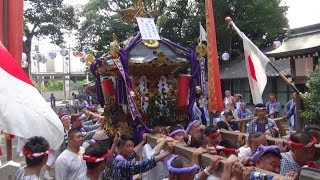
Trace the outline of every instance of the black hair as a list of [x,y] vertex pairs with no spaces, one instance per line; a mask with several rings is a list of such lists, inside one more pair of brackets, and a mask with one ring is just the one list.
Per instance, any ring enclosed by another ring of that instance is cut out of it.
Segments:
[[314,131],[320,131],[320,127],[316,125],[308,125],[304,128],[304,132],[308,132],[313,130]]
[[218,144],[221,146],[228,148],[238,149],[239,147],[236,142],[233,141],[229,139],[225,139],[223,140]]
[[76,121],[79,117],[80,119],[80,114],[72,114],[71,117],[71,124],[75,123],[73,122]]
[[266,105],[261,103],[259,103],[255,105],[255,108],[266,108]]
[[[107,136],[110,137],[106,139],[107,141],[106,145],[108,149],[111,149],[113,142],[113,141],[115,137],[115,136],[110,133],[107,132]],[[100,142],[98,141],[97,141],[95,142]]]
[[68,110],[66,109],[67,110],[63,110],[66,108],[60,108],[58,114],[59,119],[63,116],[68,114]]
[[159,125],[155,125],[152,130],[152,134],[156,134],[163,133],[165,130],[164,131],[165,127]]
[[204,134],[198,133],[191,135],[191,138],[190,147],[194,147],[197,148],[202,147],[202,146],[204,143],[205,139],[203,135]]
[[135,142],[134,139],[134,137],[130,134],[123,134],[125,135],[121,135],[117,146],[119,147],[120,146],[124,144],[128,141],[130,140],[134,142]]
[[[221,146],[225,147],[226,148],[230,148],[237,149],[240,147],[233,141],[228,139],[224,139],[218,144]],[[217,150],[218,155],[221,151],[222,150]]]
[[233,117],[233,113],[232,110],[230,110],[225,112],[224,111],[224,115],[232,115]]
[[206,127],[204,131],[204,134],[207,136],[211,135],[213,133],[217,132],[218,128],[216,125],[213,125]]
[[81,132],[80,129],[76,128],[71,128],[68,133],[68,138],[72,138],[75,134]]
[[269,93],[269,96],[274,96],[276,99],[276,97],[275,93]]
[[97,143],[103,146],[103,147],[107,147],[108,149],[111,148],[112,144],[112,139],[111,138],[107,138],[107,139],[100,140],[96,140],[96,144]]
[[228,126],[227,122],[223,121],[218,121],[220,122],[216,122],[218,123],[216,124],[219,129],[222,129],[229,130],[229,126]]
[[307,144],[311,142],[313,137],[308,133],[304,132],[298,132],[290,135],[290,140],[297,143]]
[[308,133],[309,134],[317,139],[319,139],[320,133],[320,127],[315,125],[309,125],[304,128],[304,132]]
[[[89,146],[85,149],[85,153],[83,154],[99,158],[104,155],[105,155],[108,150],[108,148],[99,143],[95,143]],[[88,169],[92,169],[96,168],[99,164],[103,162],[103,161],[99,162],[86,162],[86,163]],[[105,160],[106,162],[106,159]]]
[[248,105],[246,104],[248,103],[244,102],[239,103],[241,104]]
[[268,128],[268,129],[270,132],[273,138],[279,138],[280,136],[279,135],[279,131],[271,127]]
[[[47,151],[49,148],[49,144],[47,140],[42,137],[36,136],[35,136],[28,139],[27,142],[24,146],[25,149],[33,153],[39,153]],[[48,155],[44,155],[46,156],[35,157],[31,159],[31,158],[26,157],[26,163],[28,167],[33,167],[38,165],[42,163],[43,161]]]
[[179,156],[178,156],[175,158],[174,159],[171,163],[171,166],[175,168],[182,168],[190,166],[192,163],[190,159],[185,156],[181,155]]
[[265,136],[264,133],[263,133],[259,131],[257,132],[250,133],[248,139],[249,143],[253,140],[251,139],[259,138],[257,137]]

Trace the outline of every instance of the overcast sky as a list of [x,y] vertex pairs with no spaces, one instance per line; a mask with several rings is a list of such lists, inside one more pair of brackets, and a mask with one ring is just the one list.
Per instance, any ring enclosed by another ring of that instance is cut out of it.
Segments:
[[289,24],[290,28],[294,28],[308,25],[313,24],[320,23],[320,13],[319,9],[320,5],[320,0],[287,0],[283,1],[286,2],[289,7],[287,15],[288,21],[289,19]]

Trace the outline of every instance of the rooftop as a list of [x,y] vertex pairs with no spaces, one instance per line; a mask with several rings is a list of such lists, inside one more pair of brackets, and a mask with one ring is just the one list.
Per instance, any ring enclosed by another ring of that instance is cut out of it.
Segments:
[[274,57],[275,59],[279,59],[291,57],[304,56],[310,56],[317,55],[317,52],[320,51],[320,23],[316,24],[298,28],[290,29],[287,31],[285,40],[284,41],[280,47],[274,50],[267,53],[265,54],[269,57]]
[[[247,77],[246,65],[244,60],[240,61],[234,61],[224,65],[220,67],[220,78],[223,80],[232,79],[236,79],[247,78],[248,76]],[[275,67],[277,67],[280,72],[281,72],[286,76],[291,76],[290,64],[290,60],[289,59],[285,59],[281,61],[277,61],[271,60]],[[266,71],[267,77],[275,77],[279,76],[277,72],[272,68],[270,64],[268,64],[266,68]]]

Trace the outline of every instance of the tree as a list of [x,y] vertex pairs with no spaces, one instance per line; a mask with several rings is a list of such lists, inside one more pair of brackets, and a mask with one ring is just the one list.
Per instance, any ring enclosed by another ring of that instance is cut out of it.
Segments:
[[46,86],[47,88],[47,90],[63,90],[63,81],[61,80],[57,80],[53,81],[49,81]]
[[98,14],[93,14],[86,15],[86,21],[81,25],[78,36],[79,44],[81,49],[90,50],[94,49],[99,50],[104,50],[109,43],[113,40],[113,32],[116,36],[120,43],[130,36],[134,29],[129,25],[122,22],[119,15],[105,16]]
[[313,124],[320,124],[320,67],[318,64],[315,70],[310,77],[308,81],[310,85],[310,86],[309,90],[305,93],[303,95],[303,101],[305,106],[302,111],[301,114],[302,119],[308,124],[308,123]]
[[72,88],[70,89],[80,91],[83,89],[83,85],[87,83],[87,80],[85,79],[81,81],[71,81],[71,83],[70,83]]
[[[71,6],[66,6],[62,4],[63,0],[25,0],[24,3],[24,30],[23,28],[25,38],[23,46],[23,51],[27,56],[27,62],[31,65],[31,45],[33,37],[40,38],[44,36],[49,36],[53,43],[60,46],[63,42],[63,35],[72,29],[77,27],[77,21],[75,18],[74,8]],[[28,71],[28,73],[30,69],[30,65]]]
[[[132,6],[132,0],[91,0],[84,8],[81,14],[83,14],[86,20],[82,22],[78,35],[79,44],[80,48],[87,50],[94,49],[101,50],[105,49],[108,44],[113,40],[113,32],[116,35],[119,42],[123,42],[134,32],[133,29],[134,28],[132,24],[128,24],[122,21],[122,15],[114,12],[128,8]],[[146,0],[145,3],[148,12],[155,10],[160,14],[163,12],[166,6],[166,0]]]
[[[225,22],[225,17],[230,16],[241,30],[260,48],[264,48],[271,45],[273,40],[278,36],[278,33],[283,31],[283,28],[288,27],[287,19],[286,19],[285,14],[287,10],[287,6],[280,6],[281,0],[270,0],[266,1],[262,0],[214,0],[213,3],[216,33],[217,37],[218,53],[221,54],[225,51],[231,53],[232,57],[236,57],[243,53],[242,41],[235,31],[230,28],[228,28]],[[173,3],[170,3],[164,15],[160,17],[158,23],[161,35],[181,44],[187,46],[191,44],[194,48],[195,43],[189,43],[199,36],[199,21],[205,28],[205,9],[204,0],[194,1],[177,0]]]
[[[280,6],[281,0],[213,0],[218,49],[218,53],[221,54],[225,51],[231,53],[233,58],[243,54],[242,42],[238,35],[230,28],[225,24],[225,17],[230,16],[241,30],[260,48],[264,48],[271,45],[273,41],[283,29],[288,26],[287,20],[285,14],[287,10],[287,6]],[[145,4],[148,11],[155,10],[159,12],[160,16],[154,20],[159,28],[160,35],[180,44],[187,47],[194,48],[197,44],[195,40],[199,35],[199,21],[205,28],[205,0],[178,0],[174,1],[164,0],[144,0]],[[119,38],[121,42],[124,38],[129,36],[133,27],[122,22],[119,15],[111,15],[106,11],[127,8],[132,5],[130,0],[115,0],[91,0],[83,12],[86,17],[79,34],[80,42],[88,46],[92,46],[96,48],[102,49],[103,45],[109,44],[113,32],[119,33]]]

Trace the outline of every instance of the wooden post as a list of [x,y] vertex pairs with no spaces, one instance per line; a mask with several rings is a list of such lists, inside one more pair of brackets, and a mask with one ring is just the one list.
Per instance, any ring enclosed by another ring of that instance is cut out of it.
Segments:
[[[22,43],[23,31],[23,0],[14,0],[16,1],[8,0],[0,0],[0,41],[2,41],[4,45],[15,59],[18,64],[21,64],[22,54],[22,47],[23,41]],[[12,159],[12,140],[11,140],[7,138],[6,141],[6,145],[7,161],[13,160]]]
[[22,59],[23,33],[23,5],[24,1],[22,0],[17,0],[11,1],[13,0],[7,0],[8,2],[7,6],[8,12],[8,28],[7,26],[8,34],[8,46],[7,48],[18,64],[21,64]]
[[0,41],[4,43],[4,0],[0,0]]
[[296,112],[295,116],[296,114],[295,121],[295,131],[298,132],[302,131],[303,129],[303,124],[302,120],[300,116],[300,110],[302,110],[302,102],[303,102],[301,97],[302,96],[298,95],[296,97]]
[[6,160],[8,161],[12,160],[12,140],[10,139],[6,139],[6,156],[7,154]]

